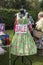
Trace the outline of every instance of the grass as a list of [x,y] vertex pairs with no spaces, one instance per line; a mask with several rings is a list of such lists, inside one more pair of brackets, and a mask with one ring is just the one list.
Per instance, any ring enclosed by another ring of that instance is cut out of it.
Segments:
[[[35,55],[31,55],[33,56],[28,56],[32,61],[32,65],[43,65],[43,56]],[[0,65],[9,65],[9,48],[6,49],[7,51],[8,52],[3,55],[0,55]],[[4,32],[8,34],[9,34],[10,42],[12,39],[14,34],[12,30],[8,30]],[[19,64],[23,65],[21,62],[21,58],[22,57],[18,58],[17,63],[16,65],[21,65]],[[11,65],[13,65],[13,61],[15,57],[16,56],[11,56],[12,58],[11,57],[12,63]],[[28,62],[28,60],[25,61]],[[25,60],[25,59],[24,58],[24,60]],[[28,65],[29,65],[29,64],[28,63]]]

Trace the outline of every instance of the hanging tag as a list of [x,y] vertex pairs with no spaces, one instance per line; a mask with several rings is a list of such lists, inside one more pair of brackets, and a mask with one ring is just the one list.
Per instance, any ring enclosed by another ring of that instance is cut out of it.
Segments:
[[16,24],[15,33],[26,33],[27,31],[27,24],[22,24],[24,25],[18,24],[17,26]]

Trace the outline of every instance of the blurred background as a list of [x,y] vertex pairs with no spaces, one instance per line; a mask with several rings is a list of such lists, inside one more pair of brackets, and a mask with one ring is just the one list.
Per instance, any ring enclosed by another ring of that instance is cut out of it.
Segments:
[[[29,12],[34,20],[35,23],[37,20],[37,16],[39,11],[43,11],[43,0],[0,0],[0,19],[2,16],[3,21],[0,23],[5,23],[5,30],[6,28],[5,33],[9,35],[9,36],[11,42],[14,34],[13,28],[14,24],[14,15],[18,12],[19,12],[20,7],[21,9],[22,4],[23,6],[28,12],[28,14]],[[43,56],[35,55],[31,56],[28,57],[32,60],[32,65],[37,65],[35,64],[39,65],[43,65]],[[7,48],[7,53],[4,54],[6,55],[1,55],[0,58],[0,65],[9,65],[9,48]],[[20,65],[20,60],[19,58],[17,65]],[[10,60],[13,62],[14,59]],[[11,58],[16,58],[14,56]],[[13,65],[13,63],[11,64]],[[5,47],[5,49],[6,49],[6,48]],[[4,59],[4,60],[3,61],[3,59]]]
[[8,29],[12,29],[13,27],[14,20],[13,22],[13,20],[15,13],[17,13],[23,4],[23,7],[30,13],[36,23],[37,19],[37,16],[38,12],[43,10],[43,0],[0,0],[0,17],[1,15],[3,19],[2,23],[3,21],[6,25],[6,27],[4,28]]

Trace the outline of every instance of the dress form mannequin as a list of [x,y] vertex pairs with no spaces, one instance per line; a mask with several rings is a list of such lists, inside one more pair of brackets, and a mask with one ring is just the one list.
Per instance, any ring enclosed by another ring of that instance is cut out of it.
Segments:
[[[28,58],[27,59],[29,58],[27,56],[29,55],[36,54],[37,51],[36,50],[37,48],[33,39],[31,35],[29,29],[28,31],[28,26],[29,22],[27,16],[28,12],[27,12],[23,9],[21,9],[20,12],[17,13],[16,21],[17,20],[18,21],[18,25],[25,25],[26,23],[27,28],[26,33],[20,33],[19,31],[19,34],[16,34],[16,31],[15,34],[12,40],[11,47],[11,54],[16,55],[18,57],[14,60],[14,64],[12,65],[14,65],[19,56],[23,57],[22,58],[22,63],[27,64],[24,60],[24,56]],[[32,65],[32,64],[31,60],[29,59],[28,61],[31,61],[28,63],[31,63],[28,65]],[[21,26],[21,28],[22,28],[22,27]],[[17,30],[17,29],[16,28],[16,30]]]

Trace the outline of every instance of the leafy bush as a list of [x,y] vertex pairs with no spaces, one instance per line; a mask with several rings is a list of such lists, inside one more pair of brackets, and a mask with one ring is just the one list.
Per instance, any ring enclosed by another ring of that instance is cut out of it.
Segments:
[[[14,24],[13,25],[14,21],[13,20],[15,13],[16,13],[20,10],[11,9],[1,8],[0,11],[0,17],[1,15],[4,20],[4,24],[5,22],[6,29],[12,29]],[[37,13],[39,12],[35,11],[28,11],[32,16],[35,21],[37,20]]]
[[17,14],[18,10],[12,9],[14,10],[10,9],[0,9],[0,17],[1,15],[3,19],[6,27],[4,28],[8,29],[11,28],[12,30],[13,26],[13,22],[14,23],[13,19],[16,12]]
[[40,11],[28,11],[31,15],[35,22],[37,21],[38,12]]

